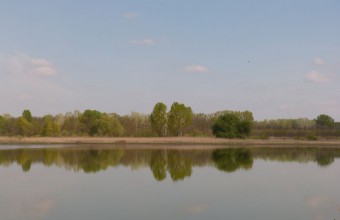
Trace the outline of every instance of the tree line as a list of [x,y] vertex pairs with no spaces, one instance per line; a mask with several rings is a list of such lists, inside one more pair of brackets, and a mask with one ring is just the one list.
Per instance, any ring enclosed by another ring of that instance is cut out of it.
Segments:
[[313,119],[283,119],[255,121],[253,115],[250,111],[220,111],[210,114],[198,113],[194,113],[190,107],[174,101],[169,110],[164,103],[158,102],[154,107],[150,114],[142,114],[135,112],[122,116],[115,113],[107,113],[88,109],[83,112],[77,111],[54,115],[47,115],[40,117],[33,116],[30,110],[25,109],[20,117],[14,117],[8,114],[0,115],[0,136],[50,136],[54,137],[63,136],[87,136],[110,137],[150,137],[181,136],[194,136],[209,137],[214,136],[224,138],[243,138],[250,137],[263,139],[273,137],[289,137],[298,138],[315,139],[319,136],[330,137],[340,137],[340,124],[334,121],[332,117],[322,114]]

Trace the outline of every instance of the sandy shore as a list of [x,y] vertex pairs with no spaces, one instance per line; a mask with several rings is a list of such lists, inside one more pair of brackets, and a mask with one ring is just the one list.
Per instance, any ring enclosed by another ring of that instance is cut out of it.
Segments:
[[272,146],[276,145],[299,146],[303,145],[312,146],[325,146],[340,147],[340,140],[328,140],[308,141],[304,140],[282,139],[270,139],[266,140],[250,139],[224,139],[209,137],[169,137],[159,138],[155,137],[149,138],[137,138],[121,137],[117,138],[103,137],[0,137],[0,144],[115,144],[119,145],[124,144],[158,144],[156,145],[164,144],[169,145],[169,144],[192,145],[240,145],[244,146],[249,145],[255,145]]

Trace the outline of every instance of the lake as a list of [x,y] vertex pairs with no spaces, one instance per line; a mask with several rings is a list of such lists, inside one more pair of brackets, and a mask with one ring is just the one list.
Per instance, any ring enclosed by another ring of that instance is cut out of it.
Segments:
[[101,145],[86,146],[58,145],[35,145],[31,146],[19,145],[0,145],[0,220],[35,220],[39,219],[58,220],[106,220],[110,219],[125,220],[228,220],[285,220],[289,219],[300,220],[340,220],[340,149],[332,148],[298,148],[286,147],[262,148],[258,147],[214,149],[212,146],[207,149],[200,148],[196,150],[175,148],[171,146],[158,148],[140,145],[136,147]]

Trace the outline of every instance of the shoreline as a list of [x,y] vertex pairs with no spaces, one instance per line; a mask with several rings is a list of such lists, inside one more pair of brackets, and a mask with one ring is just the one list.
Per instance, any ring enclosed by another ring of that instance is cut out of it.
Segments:
[[307,146],[327,146],[340,148],[340,140],[322,140],[314,141],[277,138],[264,140],[258,139],[226,139],[210,137],[0,137],[0,145],[23,144],[97,144],[127,145],[140,145],[144,144],[155,145],[215,145],[234,146],[233,145],[245,146],[249,145],[256,146],[260,145],[265,146],[276,145],[298,147],[302,145]]

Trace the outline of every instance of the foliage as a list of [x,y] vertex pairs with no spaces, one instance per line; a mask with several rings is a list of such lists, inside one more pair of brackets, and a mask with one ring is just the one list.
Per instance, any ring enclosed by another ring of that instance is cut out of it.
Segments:
[[[190,108],[176,102],[171,107],[170,112],[167,113],[165,104],[161,103],[156,104],[151,114],[143,114],[136,112],[126,115],[121,116],[115,113],[106,113],[95,110],[91,110],[68,112],[64,114],[50,115],[47,117],[32,117],[30,110],[25,109],[19,117],[15,117],[8,114],[0,115],[0,136],[106,136],[111,137],[120,136],[133,137],[176,136],[209,137],[213,136],[238,137],[247,137],[251,132],[252,138],[268,139],[274,137],[286,137],[288,138],[314,140],[317,138],[333,138],[340,137],[340,122],[335,122],[330,116],[322,115],[313,120],[305,118],[291,119],[280,119],[257,121],[253,121],[253,116],[251,112],[219,111],[211,114],[199,113],[194,114]],[[224,114],[235,114],[237,119],[233,116],[230,116],[230,121],[233,122],[236,127],[231,126],[220,120]],[[225,126],[231,131],[227,134],[223,133]],[[213,127],[217,128],[216,132],[220,135],[213,133]]]
[[59,136],[60,134],[60,127],[55,121],[52,115],[47,115],[43,117],[43,121],[44,121],[42,132],[42,136]]
[[247,111],[243,112],[227,112],[219,116],[216,120],[216,121],[212,127],[213,134],[217,137],[228,138],[242,138],[250,135],[252,123],[253,123],[253,117],[251,112]]
[[70,136],[81,135],[83,130],[85,130],[82,123],[80,121],[80,117],[81,113],[79,111],[75,111],[72,113],[73,112],[69,112],[64,115],[64,119],[62,124],[61,125],[62,135],[65,136]]
[[167,128],[167,106],[163,103],[157,103],[154,107],[152,112],[150,116],[150,118],[152,129],[158,136],[163,137],[161,136],[166,136]]
[[96,135],[101,136],[121,136],[123,133],[123,128],[119,122],[118,119],[114,117],[110,117],[109,115],[105,114],[101,116],[103,117],[102,118],[94,120],[90,129],[90,135],[92,136]]
[[25,109],[22,114],[22,117],[29,122],[32,122],[32,116],[30,110]]
[[102,113],[96,110],[85,110],[83,114],[82,114],[80,118],[80,122],[82,123],[85,130],[90,136],[121,136],[123,133],[123,128],[118,120],[115,116],[116,115],[109,115],[105,113]]
[[168,115],[168,126],[169,130],[173,135],[178,136],[183,136],[185,128],[186,128],[192,123],[193,113],[191,108],[184,105],[176,102],[174,102],[171,107],[170,111]]
[[323,128],[333,128],[335,124],[334,119],[331,117],[327,115],[323,114],[322,114],[318,116],[315,120],[318,127]]
[[23,117],[19,117],[17,121],[17,124],[18,134],[24,136],[31,136],[32,132],[32,124]]

